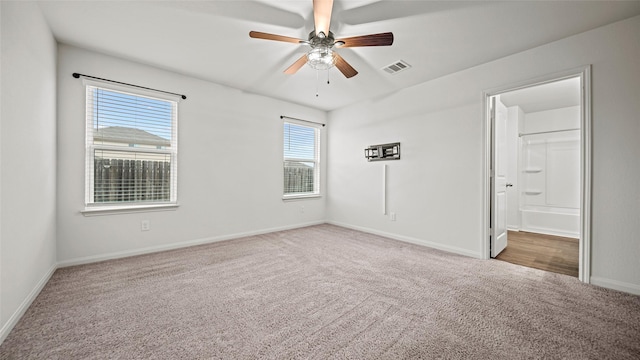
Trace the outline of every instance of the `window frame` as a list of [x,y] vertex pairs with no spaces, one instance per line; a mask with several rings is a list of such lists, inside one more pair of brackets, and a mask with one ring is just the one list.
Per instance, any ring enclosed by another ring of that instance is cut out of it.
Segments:
[[[151,210],[155,211],[178,208],[178,114],[180,97],[134,87],[96,80],[83,79],[85,100],[85,200],[83,214],[121,212],[141,210]],[[109,91],[123,93],[129,95],[163,101],[170,102],[172,106],[171,133],[170,145],[168,149],[146,148],[98,144],[94,143],[93,105],[90,101],[91,97],[90,92],[92,88],[99,88]],[[131,201],[109,202],[95,202],[95,157],[96,151],[107,151],[134,154],[143,154],[168,155],[170,162],[169,200],[155,201]]]
[[[282,177],[282,200],[292,200],[310,198],[317,198],[322,196],[320,179],[321,177],[321,139],[322,133],[321,124],[308,121],[304,121],[287,118],[282,124],[282,129],[283,141],[280,142],[283,146],[282,152],[283,160],[281,171]],[[284,141],[284,133],[286,124],[310,128],[314,130],[314,159],[298,158],[289,158],[285,156]],[[303,162],[309,162],[314,164],[313,185],[313,192],[296,193],[285,193],[284,182],[284,169],[285,165],[288,161]]]

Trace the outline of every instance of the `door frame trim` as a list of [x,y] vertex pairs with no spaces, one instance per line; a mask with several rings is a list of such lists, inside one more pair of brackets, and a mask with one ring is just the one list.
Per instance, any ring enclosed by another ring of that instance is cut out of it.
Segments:
[[580,114],[581,118],[580,141],[581,166],[580,183],[580,206],[579,273],[578,279],[585,283],[590,283],[591,267],[591,204],[592,188],[591,184],[592,178],[592,131],[591,126],[592,122],[591,97],[591,65],[587,65],[531,79],[509,84],[483,91],[482,96],[483,122],[482,127],[483,159],[482,184],[483,188],[482,203],[482,222],[481,249],[482,259],[490,259],[490,242],[491,230],[490,225],[491,203],[491,158],[492,150],[490,104],[490,98],[503,93],[571,78],[579,77],[581,82],[581,95]]

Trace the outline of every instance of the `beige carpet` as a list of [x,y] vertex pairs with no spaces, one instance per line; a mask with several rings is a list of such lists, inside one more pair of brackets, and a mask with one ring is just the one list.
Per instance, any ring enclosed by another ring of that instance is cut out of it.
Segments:
[[542,358],[549,359],[640,359],[640,297],[583,284],[574,278],[496,261],[475,260],[330,225],[321,225],[178,250],[58,270],[0,348],[1,359],[209,359],[251,359],[330,358],[353,359],[449,358],[502,359]]

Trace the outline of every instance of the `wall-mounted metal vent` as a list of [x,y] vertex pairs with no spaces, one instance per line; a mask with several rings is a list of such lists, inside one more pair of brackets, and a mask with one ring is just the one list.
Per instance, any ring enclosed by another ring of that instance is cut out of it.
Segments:
[[411,66],[403,60],[399,60],[381,69],[383,70],[390,74],[395,74],[402,71],[410,68]]

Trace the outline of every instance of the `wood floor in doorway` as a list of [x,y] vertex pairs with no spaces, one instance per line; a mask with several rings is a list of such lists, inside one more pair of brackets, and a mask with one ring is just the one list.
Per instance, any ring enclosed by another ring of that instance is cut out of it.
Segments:
[[511,263],[567,275],[578,277],[578,273],[579,243],[578,239],[526,232],[508,231],[508,247],[498,255],[496,259]]

